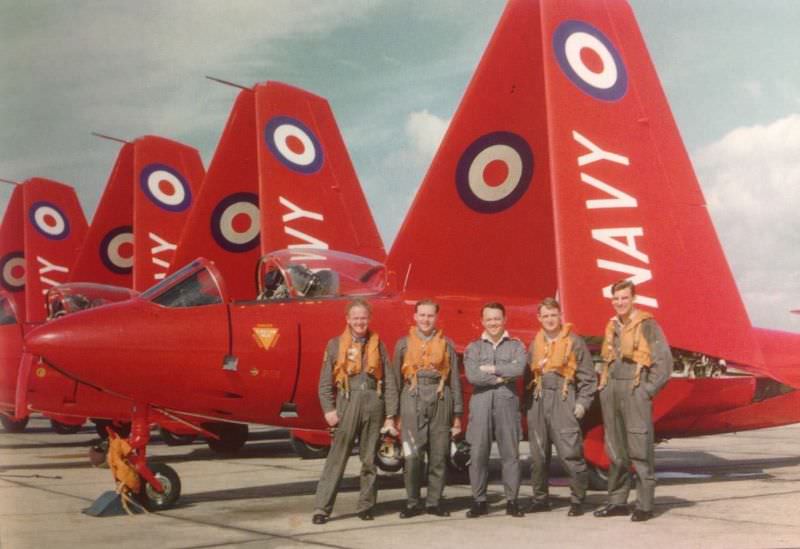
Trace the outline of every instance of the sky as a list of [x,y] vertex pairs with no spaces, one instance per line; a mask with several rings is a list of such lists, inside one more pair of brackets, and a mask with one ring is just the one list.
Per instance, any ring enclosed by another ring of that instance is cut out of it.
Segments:
[[[504,6],[503,0],[470,1],[456,0],[325,0],[137,2],[75,0],[71,2],[0,0],[0,178],[22,180],[39,175],[74,185],[89,219],[94,212],[120,146],[91,136],[92,130],[129,140],[144,134],[158,134],[197,147],[208,166],[237,90],[204,79],[207,74],[247,86],[266,80],[284,81],[328,97],[388,250]],[[793,0],[630,0],[703,189],[714,222],[754,326],[800,331],[800,315],[789,315],[789,309],[800,309],[800,130],[800,3]],[[5,210],[12,187],[0,184],[0,212]]]

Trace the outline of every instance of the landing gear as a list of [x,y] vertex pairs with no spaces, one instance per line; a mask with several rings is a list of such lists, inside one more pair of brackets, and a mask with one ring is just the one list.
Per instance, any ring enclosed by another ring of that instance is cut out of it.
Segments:
[[9,416],[3,415],[5,414],[0,414],[0,422],[6,432],[13,433],[20,433],[24,432],[28,423],[29,419],[28,417],[18,420],[14,420]]
[[145,484],[139,495],[140,502],[150,511],[159,511],[168,509],[173,507],[179,498],[181,491],[181,482],[175,470],[166,464],[157,463],[150,466],[153,475],[160,484],[162,488],[161,492],[157,491],[149,482]]
[[103,419],[94,419],[93,417],[92,421],[95,425],[96,432],[100,438],[104,439],[108,438],[106,427],[110,427],[120,436],[124,438],[128,437],[131,432],[131,423],[125,422],[119,422]]
[[592,465],[588,465],[589,481],[589,489],[597,491],[608,491],[608,471]]
[[159,433],[161,438],[167,446],[172,446],[189,445],[197,438],[197,434],[181,434],[175,433],[163,427],[159,427]]
[[66,435],[75,434],[79,432],[82,428],[83,424],[72,424],[64,423],[55,419],[50,418],[50,421],[52,430],[56,433],[62,435]]
[[248,437],[248,428],[247,424],[231,423],[209,423],[202,426],[206,430],[220,438],[216,439],[209,437],[207,441],[210,449],[216,453],[223,454],[234,454],[240,450],[246,442]]
[[331,447],[328,445],[317,445],[310,443],[291,434],[290,441],[293,449],[298,456],[302,459],[321,459],[326,458]]

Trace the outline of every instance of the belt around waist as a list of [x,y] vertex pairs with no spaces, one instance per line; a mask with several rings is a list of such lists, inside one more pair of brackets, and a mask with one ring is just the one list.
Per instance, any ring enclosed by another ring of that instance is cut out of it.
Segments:
[[[417,376],[417,385],[431,385],[438,384],[442,378],[438,377],[422,376]],[[406,380],[406,384],[409,385],[411,384],[411,380]]]
[[377,381],[373,378],[368,378],[364,380],[360,380],[351,378],[349,382],[350,383],[349,388],[351,391],[356,390],[375,390],[377,387]]

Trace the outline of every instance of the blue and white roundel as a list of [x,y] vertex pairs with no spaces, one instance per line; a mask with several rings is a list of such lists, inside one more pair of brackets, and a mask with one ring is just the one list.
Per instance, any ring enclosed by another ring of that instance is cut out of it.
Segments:
[[25,273],[26,271],[23,251],[15,251],[7,254],[0,259],[0,283],[4,289],[13,292],[24,290],[25,285]]
[[534,166],[533,154],[527,142],[519,135],[509,132],[494,132],[480,137],[465,150],[458,162],[456,169],[456,185],[460,198],[472,209],[481,213],[497,213],[511,207],[521,198],[528,188],[532,178]]
[[99,254],[102,262],[110,271],[120,274],[128,274],[132,272],[134,261],[134,238],[131,226],[120,226],[108,232],[102,240],[100,244]]
[[260,243],[260,211],[258,205],[258,198],[255,194],[243,192],[232,194],[225,198],[214,208],[211,218],[211,232],[214,239],[222,248],[231,252],[243,252],[251,250]]
[[153,163],[143,167],[140,177],[140,185],[143,192],[157,207],[168,211],[179,212],[188,208],[191,203],[191,190],[185,179],[173,168],[166,165]]
[[627,73],[620,54],[613,44],[602,32],[585,22],[572,20],[561,23],[553,35],[553,49],[559,65],[567,77],[580,89],[594,98],[606,101],[615,101],[621,99],[627,91]]
[[285,116],[278,116],[269,120],[265,128],[265,138],[268,148],[277,159],[292,170],[305,174],[311,174],[316,172],[321,168],[323,161],[323,152],[319,141],[311,130],[297,119]]
[[65,214],[55,205],[46,201],[37,201],[32,204],[29,210],[29,220],[39,233],[51,240],[61,240],[67,237],[70,232],[70,227],[69,222]]

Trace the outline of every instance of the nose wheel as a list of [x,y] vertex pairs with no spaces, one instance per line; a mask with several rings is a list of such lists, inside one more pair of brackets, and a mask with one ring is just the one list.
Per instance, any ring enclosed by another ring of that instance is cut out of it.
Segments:
[[181,491],[181,484],[180,479],[176,471],[168,465],[159,463],[149,465],[153,476],[161,486],[162,492],[157,491],[149,481],[145,483],[139,495],[140,502],[150,511],[160,511],[169,509],[173,507],[179,499]]

